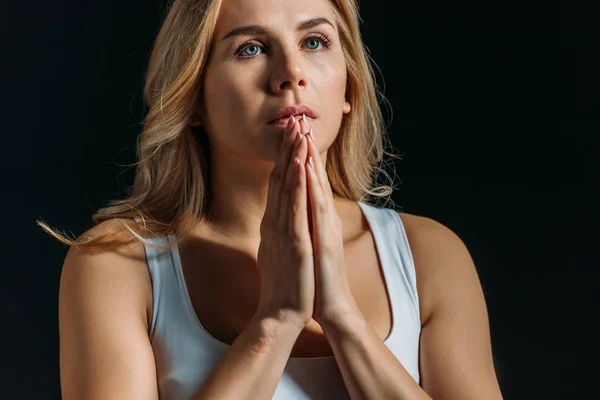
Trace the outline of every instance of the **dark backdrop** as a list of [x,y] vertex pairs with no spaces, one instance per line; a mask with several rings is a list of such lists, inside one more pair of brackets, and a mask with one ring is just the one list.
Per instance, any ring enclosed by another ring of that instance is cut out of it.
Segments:
[[[560,18],[546,16],[543,9],[527,10],[522,6],[446,3],[439,5],[390,1],[362,2],[363,37],[378,68],[377,79],[392,107],[384,110],[394,148],[405,157],[394,162],[397,188],[392,200],[406,212],[435,218],[455,231],[469,247],[479,273],[488,307],[495,364],[505,399],[564,399],[593,392],[592,318],[598,305],[595,247],[599,215],[593,190],[597,183],[597,151],[591,138],[600,132],[598,44],[592,12],[562,10]],[[163,12],[163,1],[59,1],[11,2],[4,6],[2,74],[3,79],[2,192],[3,225],[2,342],[4,351],[0,398],[60,398],[57,299],[61,267],[67,248],[41,231],[34,222],[38,217],[75,237],[91,226],[90,214],[109,200],[123,195],[123,186],[132,182],[133,172],[117,165],[135,162],[134,144],[144,112],[141,100],[143,76],[151,45]]]

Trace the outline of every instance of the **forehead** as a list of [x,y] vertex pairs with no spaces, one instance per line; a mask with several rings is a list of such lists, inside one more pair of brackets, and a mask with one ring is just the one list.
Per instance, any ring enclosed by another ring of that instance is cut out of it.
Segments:
[[244,25],[262,25],[270,27],[276,30],[294,30],[298,23],[311,18],[320,17],[325,17],[334,23],[334,16],[329,0],[225,0],[222,5],[215,29],[215,35],[217,40],[221,38],[232,29]]

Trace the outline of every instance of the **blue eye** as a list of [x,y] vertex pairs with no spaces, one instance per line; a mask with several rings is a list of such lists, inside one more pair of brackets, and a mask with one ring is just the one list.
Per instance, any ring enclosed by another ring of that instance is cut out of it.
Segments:
[[[241,49],[243,50],[239,53],[242,53],[247,50],[251,49],[255,49],[256,50],[261,49],[261,47],[257,45],[253,44]],[[252,56],[257,54],[248,54],[249,53],[245,54],[248,55]]]
[[[318,47],[319,43],[323,45],[323,48],[329,49],[331,47],[331,43],[330,39],[326,36],[322,34],[319,34],[308,37],[305,41],[305,43],[312,43],[317,47],[309,46],[307,47],[314,52],[321,50],[322,49]],[[256,55],[258,50],[264,47],[253,42],[247,42],[239,47],[235,54],[242,57],[240,58],[248,58],[252,57]],[[248,50],[252,50],[244,55],[243,53]]]
[[317,47],[319,43],[321,43],[320,41],[311,39],[312,40],[306,41],[308,42],[312,42],[317,44]]

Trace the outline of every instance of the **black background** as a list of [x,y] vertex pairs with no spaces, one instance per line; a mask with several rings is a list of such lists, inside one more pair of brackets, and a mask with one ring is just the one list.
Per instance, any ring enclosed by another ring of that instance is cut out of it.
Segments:
[[[377,67],[377,80],[392,108],[383,107],[393,146],[404,158],[393,162],[397,189],[392,199],[406,212],[431,217],[448,226],[462,238],[474,258],[487,301],[496,369],[505,399],[568,399],[593,393],[596,367],[592,321],[598,307],[596,241],[598,237],[597,152],[593,138],[600,133],[600,90],[597,23],[590,10],[560,10],[560,16],[549,17],[542,7],[530,10],[517,5],[445,3],[441,5],[388,1],[361,2],[363,38]],[[3,7],[2,108],[2,208],[8,218],[3,224],[2,341],[5,350],[0,389],[0,398],[60,398],[58,351],[58,284],[66,247],[41,231],[35,218],[76,236],[92,225],[90,214],[109,200],[122,197],[124,186],[132,182],[133,170],[118,166],[136,161],[134,145],[144,113],[141,92],[148,55],[165,7],[162,1],[59,1],[11,2]]]

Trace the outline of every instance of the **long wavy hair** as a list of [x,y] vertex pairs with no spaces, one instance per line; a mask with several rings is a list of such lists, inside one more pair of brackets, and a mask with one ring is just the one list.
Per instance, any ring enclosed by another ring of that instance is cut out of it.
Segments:
[[[210,205],[209,143],[203,127],[192,128],[189,123],[199,108],[205,67],[210,55],[211,44],[223,0],[171,0],[168,11],[153,46],[145,78],[144,99],[148,112],[142,123],[142,130],[137,139],[137,160],[133,185],[127,188],[126,199],[112,201],[92,215],[93,224],[116,218],[124,229],[105,230],[95,235],[82,235],[76,239],[71,239],[53,229],[41,220],[36,221],[43,229],[63,243],[80,248],[105,248],[135,240],[150,246],[160,247],[146,238],[158,235],[168,235],[175,239],[167,245],[180,244],[185,236],[195,226],[206,221]],[[393,182],[393,180],[382,168],[385,155],[397,157],[385,150],[389,142],[377,96],[385,100],[376,83],[368,52],[362,41],[359,25],[360,20],[357,0],[329,0],[334,12],[348,74],[346,98],[352,106],[352,111],[343,117],[338,135],[328,150],[326,168],[333,192],[344,198],[373,205],[369,198],[377,201],[392,194],[394,186],[374,184],[380,172]]]

